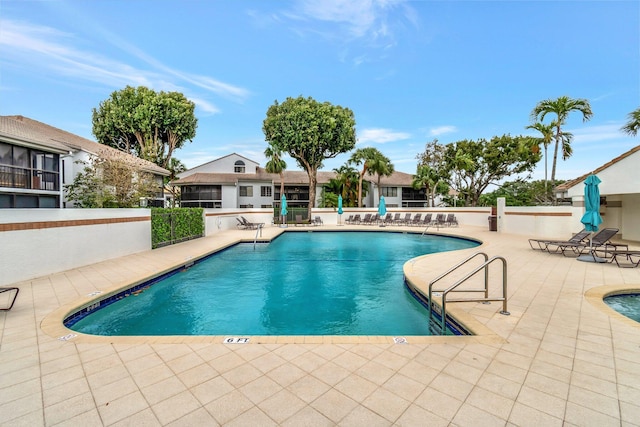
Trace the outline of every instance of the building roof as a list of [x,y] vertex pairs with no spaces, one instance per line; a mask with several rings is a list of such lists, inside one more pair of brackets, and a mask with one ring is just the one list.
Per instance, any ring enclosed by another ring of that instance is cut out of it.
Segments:
[[589,175],[593,174],[597,174],[606,169],[637,152],[640,151],[640,145],[635,147],[615,158],[601,166],[577,178],[563,183],[559,185],[554,189],[558,192],[565,191],[583,182]]
[[169,171],[153,163],[121,151],[103,144],[98,143],[68,132],[46,124],[20,115],[14,116],[0,116],[0,135],[17,140],[47,148],[60,152],[76,151],[80,150],[108,160],[120,160],[130,165],[155,174],[166,176],[170,175]]
[[[279,185],[281,181],[279,174],[273,174],[266,172],[264,168],[258,167],[255,174],[243,173],[194,173],[171,183],[174,185],[207,185],[230,184],[242,181],[246,182],[251,181],[268,181]],[[413,179],[413,175],[400,172],[395,172],[389,177],[381,177],[381,186],[411,186]],[[309,181],[308,174],[304,171],[283,171],[285,185],[307,185]],[[336,178],[337,174],[332,171],[318,171],[317,176],[317,183],[320,185],[326,184],[332,179]],[[377,182],[377,175],[366,175],[364,180],[372,182]]]

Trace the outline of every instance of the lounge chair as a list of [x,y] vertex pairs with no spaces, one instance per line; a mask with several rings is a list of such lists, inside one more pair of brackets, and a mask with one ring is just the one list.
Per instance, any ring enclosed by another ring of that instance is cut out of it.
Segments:
[[415,226],[421,225],[422,219],[422,215],[423,214],[420,213],[416,214],[408,225]]
[[615,228],[604,228],[589,239],[578,243],[551,243],[547,246],[556,246],[556,252],[559,251],[565,256],[571,256],[571,254],[578,256],[591,251],[591,252],[606,245],[609,247],[614,247],[617,245],[610,242],[610,239],[618,233],[619,229]]
[[8,299],[9,301],[10,299],[10,303],[8,303],[7,307],[4,307],[0,308],[0,310],[6,311],[10,310],[13,306],[17,298],[19,292],[19,288],[15,287],[0,287],[0,293],[9,292],[15,292],[12,297],[10,295]]
[[315,217],[312,222],[312,224],[317,226],[322,225],[323,225],[323,222],[320,216],[315,216]]
[[458,226],[458,222],[454,214],[450,213],[452,214],[448,214],[445,221],[448,226]]
[[442,227],[447,225],[446,221],[446,217],[445,214],[437,214],[436,218],[433,224],[439,227]]
[[421,225],[426,227],[432,224],[432,215],[430,212],[428,215],[427,213],[425,217],[423,220]]
[[240,229],[245,229],[243,230],[252,229],[256,229],[258,225],[253,223],[248,222],[244,217],[236,218],[236,219],[238,223],[237,226]]
[[261,226],[264,226],[264,223],[256,223],[248,221],[245,217],[241,216],[240,217],[241,221],[246,229],[256,229]]
[[356,214],[353,219],[351,223],[352,224],[360,224],[362,221],[361,215],[360,214]]
[[411,213],[407,213],[403,219],[402,220],[402,224],[407,225],[409,225],[411,221]]
[[365,215],[361,222],[362,224],[366,225],[371,223],[372,215],[373,214],[367,213],[369,214],[365,214]]
[[[630,250],[613,250],[608,252],[612,258],[610,262],[615,262],[619,268],[634,268],[640,266],[640,250]],[[621,263],[619,258],[625,257],[626,261]]]
[[566,240],[538,239],[528,239],[530,245],[532,249],[537,250],[545,251],[549,251],[549,245],[568,243],[566,244],[575,243],[579,243],[588,238],[590,234],[590,232],[583,230],[573,235],[570,239]]
[[346,224],[350,224],[353,223],[354,219],[354,215],[349,215],[349,216],[345,221]]
[[387,225],[388,224],[393,224],[394,220],[393,218],[393,214],[391,213],[387,213],[387,214],[383,221],[383,224]]

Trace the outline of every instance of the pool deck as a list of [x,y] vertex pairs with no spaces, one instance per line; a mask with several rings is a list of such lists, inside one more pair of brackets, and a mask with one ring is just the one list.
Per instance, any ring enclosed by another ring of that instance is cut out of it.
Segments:
[[[14,284],[21,290],[13,310],[0,312],[0,425],[5,426],[166,426],[278,426],[389,426],[640,426],[640,325],[614,312],[599,301],[609,290],[640,289],[640,268],[619,268],[614,264],[597,264],[531,250],[525,236],[496,233],[477,227],[441,228],[440,233],[467,236],[484,241],[479,248],[429,255],[405,265],[405,273],[415,286],[425,290],[429,281],[477,250],[508,260],[508,316],[500,315],[501,302],[448,304],[452,312],[478,334],[470,337],[405,337],[408,343],[395,344],[392,337],[251,337],[248,344],[226,344],[223,337],[95,337],[72,333],[61,325],[61,320],[71,309],[96,297],[88,296],[99,291],[104,295],[130,283],[138,283],[156,272],[169,270],[240,239],[253,240],[256,231],[229,230],[213,236]],[[491,268],[491,295],[500,294],[499,268]],[[320,226],[308,230],[363,230],[363,226]],[[262,234],[268,238],[284,230],[267,226]]]

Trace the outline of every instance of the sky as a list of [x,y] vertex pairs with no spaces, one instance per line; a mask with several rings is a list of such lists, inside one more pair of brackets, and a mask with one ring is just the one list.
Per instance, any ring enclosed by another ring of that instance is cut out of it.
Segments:
[[[558,161],[557,179],[573,179],[594,169],[639,144],[640,138],[627,135],[620,130],[633,110],[640,107],[640,2],[636,0],[508,1],[299,0],[287,1],[251,0],[136,0],[0,0],[0,115],[23,115],[95,141],[91,128],[92,109],[126,86],[145,86],[157,91],[179,91],[195,103],[198,125],[195,138],[174,155],[190,168],[234,152],[265,165],[262,124],[269,106],[300,95],[352,109],[356,119],[357,148],[374,147],[390,158],[397,171],[415,174],[417,157],[434,138],[443,144],[468,139],[486,139],[505,134],[532,135],[530,113],[538,102],[563,96],[588,99],[594,113],[591,121],[583,122],[581,113],[571,113],[564,129],[574,134],[572,158]],[[349,159],[349,153],[324,161],[324,171],[340,167]],[[539,162],[532,179],[544,179],[544,161]],[[300,169],[294,160],[287,158],[288,170]]]

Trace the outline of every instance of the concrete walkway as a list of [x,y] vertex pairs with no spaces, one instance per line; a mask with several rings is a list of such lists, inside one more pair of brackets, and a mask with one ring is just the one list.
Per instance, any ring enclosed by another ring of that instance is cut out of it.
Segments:
[[[87,295],[99,291],[106,293],[183,264],[206,253],[242,239],[252,240],[256,231],[227,231],[215,236],[92,265],[16,284],[21,290],[13,310],[0,313],[0,426],[126,426],[244,426],[329,426],[334,425],[357,426],[640,426],[640,325],[613,312],[601,303],[602,295],[612,289],[640,289],[640,268],[623,269],[611,264],[595,264],[531,250],[526,237],[500,234],[470,227],[442,230],[483,240],[481,248],[425,256],[405,265],[405,274],[418,289],[475,250],[505,257],[508,263],[508,316],[499,314],[503,304],[460,303],[450,305],[453,313],[479,335],[468,337],[407,337],[407,344],[394,344],[392,337],[254,337],[249,344],[223,344],[223,337],[92,337],[73,333],[62,326],[61,319],[72,309],[92,299]],[[283,229],[267,227],[263,236],[271,237]],[[492,295],[498,293],[500,286],[492,286]]]

